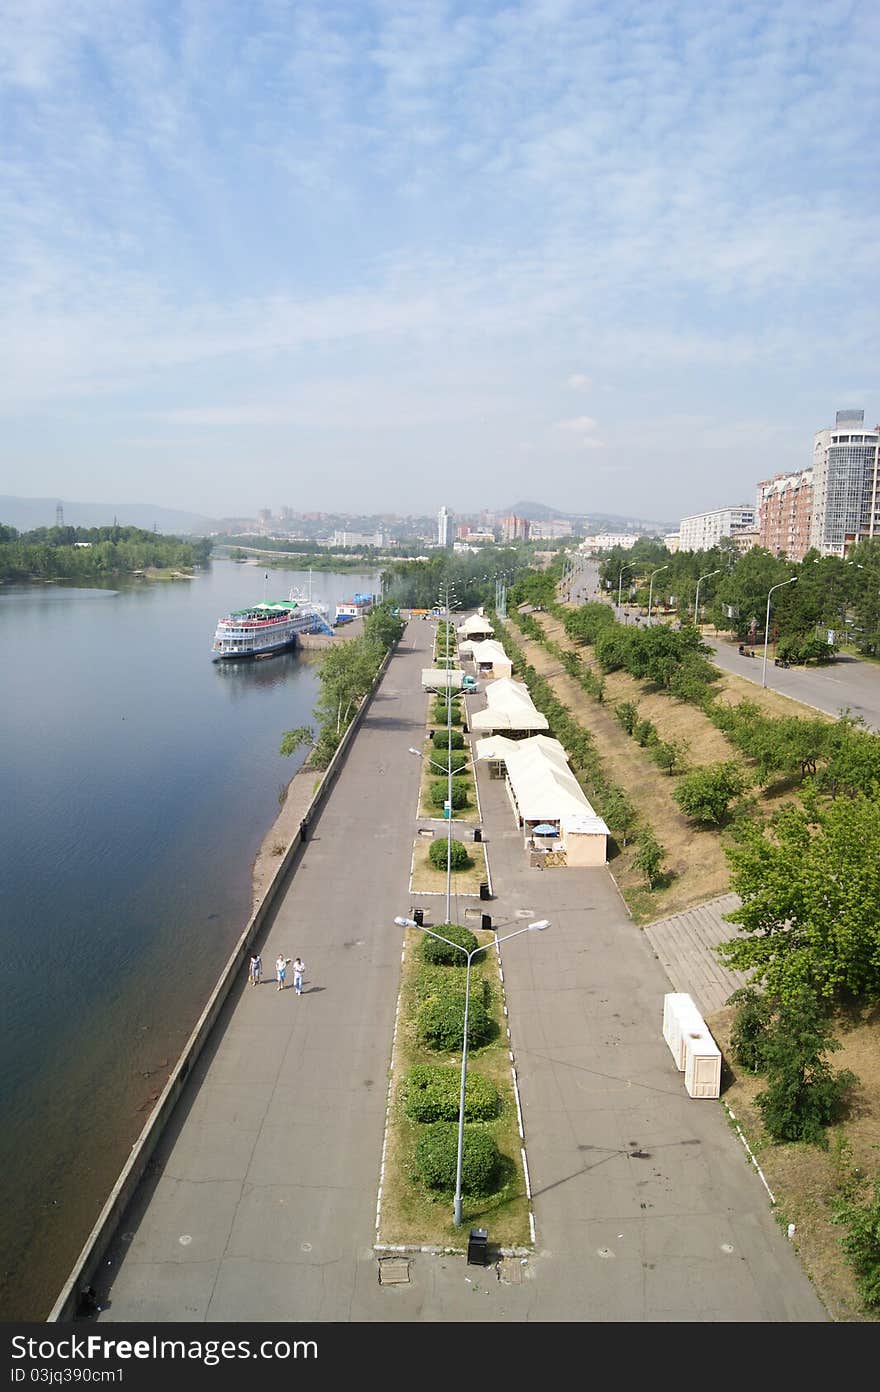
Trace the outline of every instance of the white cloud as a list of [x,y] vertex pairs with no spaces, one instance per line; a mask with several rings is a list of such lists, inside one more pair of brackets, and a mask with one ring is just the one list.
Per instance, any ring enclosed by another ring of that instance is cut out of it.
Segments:
[[566,380],[566,385],[575,390],[588,390],[592,385],[592,379],[581,373],[573,373]]
[[598,422],[589,416],[582,416],[575,418],[566,420],[562,420],[555,423],[555,428],[559,430],[580,434],[587,432],[592,432],[598,428]]

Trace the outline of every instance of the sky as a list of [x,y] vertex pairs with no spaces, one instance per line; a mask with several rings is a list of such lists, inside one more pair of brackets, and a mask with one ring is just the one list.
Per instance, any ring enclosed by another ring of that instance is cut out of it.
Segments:
[[878,174],[880,7],[871,0],[469,0],[3,0],[0,36],[0,493],[180,507],[217,517],[274,509],[467,513],[533,498],[563,512],[604,512],[677,522],[683,514],[753,500],[756,480],[810,464],[813,435],[841,408],[864,407],[868,424],[880,421]]

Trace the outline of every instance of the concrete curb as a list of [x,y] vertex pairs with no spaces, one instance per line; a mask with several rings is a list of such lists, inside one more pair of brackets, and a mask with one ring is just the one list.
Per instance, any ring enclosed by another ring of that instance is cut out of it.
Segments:
[[310,825],[331,789],[352,742],[396,650],[397,643],[387,653],[368,692],[354,716],[328,766],[300,824],[300,828],[281,859],[260,903],[254,911],[226,962],[219,979],[160,1095],[76,1262],[46,1320],[50,1323],[74,1319],[80,1293],[88,1284],[111,1243],[127,1206],[172,1115],[191,1070],[209,1039],[214,1025],[240,971],[245,965],[249,948],[270,913],[301,845],[307,841]]

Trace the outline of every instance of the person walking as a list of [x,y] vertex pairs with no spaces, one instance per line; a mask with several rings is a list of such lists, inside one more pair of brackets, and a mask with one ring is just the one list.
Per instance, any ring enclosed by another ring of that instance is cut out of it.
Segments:
[[276,970],[277,990],[282,991],[285,987],[286,969],[292,959],[285,958],[282,953],[277,959],[275,966]]
[[261,978],[262,966],[260,954],[253,950],[250,960],[250,978],[252,986],[258,986],[261,982]]
[[303,975],[305,968],[305,964],[298,955],[293,964],[294,985],[296,993],[301,996],[302,992]]

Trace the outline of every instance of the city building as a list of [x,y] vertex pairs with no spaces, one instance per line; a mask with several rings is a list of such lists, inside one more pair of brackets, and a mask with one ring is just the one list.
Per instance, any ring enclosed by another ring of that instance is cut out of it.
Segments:
[[616,548],[627,550],[632,548],[641,538],[642,534],[632,533],[602,533],[585,537],[581,545],[581,549],[588,551],[610,550]]
[[726,507],[683,518],[679,530],[679,549],[684,552],[708,550],[717,544],[722,537],[733,537],[739,532],[754,530],[755,523],[755,508],[743,505],[735,507]]
[[359,532],[335,530],[328,545],[347,547],[370,547],[383,548],[385,541],[384,535],[380,530],[369,534]]
[[800,561],[810,546],[810,535],[814,493],[813,470],[808,468],[794,473],[776,475],[758,483],[756,503],[757,544],[776,555],[783,555],[794,561]]
[[452,550],[455,532],[454,515],[443,505],[440,509],[438,515],[437,538],[437,546]]
[[510,514],[501,519],[501,538],[503,542],[510,542],[516,540],[528,540],[531,532],[531,524],[529,519]]
[[677,532],[664,535],[663,542],[670,554],[676,554],[680,548],[680,534]]
[[836,412],[835,427],[819,431],[815,436],[813,455],[813,502],[809,544],[823,555],[844,556],[849,548],[863,538],[880,535],[880,428],[869,430],[864,427],[864,410],[843,410]]
[[555,519],[543,522],[531,521],[529,534],[531,540],[547,540],[571,536],[573,530],[571,522],[563,519]]

